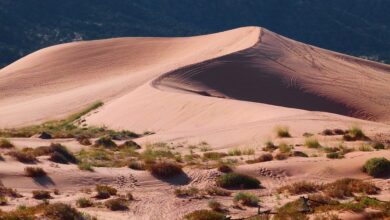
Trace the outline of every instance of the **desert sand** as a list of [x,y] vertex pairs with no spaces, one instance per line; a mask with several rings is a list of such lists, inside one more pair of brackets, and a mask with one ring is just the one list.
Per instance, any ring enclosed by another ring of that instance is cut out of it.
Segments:
[[[233,149],[254,149],[254,154],[228,157],[239,161],[234,171],[250,175],[260,180],[264,188],[250,191],[261,197],[263,208],[273,210],[298,196],[277,198],[275,191],[280,186],[303,180],[308,180],[318,183],[327,183],[346,177],[366,180],[374,183],[381,188],[381,193],[374,196],[385,201],[390,201],[390,180],[386,178],[373,178],[360,170],[366,160],[375,157],[384,157],[390,159],[390,149],[375,151],[357,151],[346,154],[344,159],[329,159],[324,152],[303,146],[305,141],[304,133],[312,133],[322,146],[334,147],[341,143],[349,147],[358,149],[365,141],[344,142],[341,135],[327,136],[318,134],[325,129],[347,129],[357,124],[371,140],[377,140],[390,145],[390,66],[337,53],[295,41],[259,27],[246,27],[209,35],[181,38],[123,38],[71,43],[46,48],[31,54],[0,70],[0,128],[17,128],[63,118],[86,107],[96,101],[104,101],[104,106],[92,111],[79,120],[78,126],[103,126],[117,130],[125,129],[139,133],[150,131],[154,133],[134,140],[142,146],[141,153],[150,143],[164,142],[183,155],[188,154],[191,146],[207,141],[208,151],[228,152]],[[32,205],[40,203],[31,198],[31,191],[38,189],[58,189],[62,194],[54,196],[51,202],[60,201],[74,205],[76,198],[92,196],[79,190],[93,187],[97,184],[109,184],[124,192],[131,191],[135,199],[124,212],[114,212],[104,208],[96,207],[79,209],[100,219],[180,219],[189,212],[200,209],[207,209],[207,202],[211,197],[190,199],[175,197],[174,190],[179,187],[196,187],[200,189],[210,187],[221,173],[215,169],[204,169],[185,166],[186,180],[180,179],[165,181],[156,178],[145,171],[137,171],[124,167],[118,168],[104,167],[94,168],[94,172],[80,171],[76,165],[66,165],[53,163],[43,156],[38,164],[48,173],[49,180],[39,182],[23,174],[25,165],[6,155],[7,150],[3,150],[4,161],[0,161],[0,179],[5,186],[16,189],[26,197],[11,200],[9,205],[0,209],[11,210],[20,205]],[[294,149],[308,153],[309,157],[292,157],[287,159],[251,164],[244,162],[263,153],[264,142],[268,140],[293,145]],[[8,138],[17,148],[47,146],[52,142],[61,143],[74,152],[91,147],[81,146],[74,138],[45,140],[37,138],[13,138]],[[244,218],[256,214],[257,208],[235,209],[231,197],[215,197],[227,207],[233,219]],[[289,128],[292,138],[279,138],[275,136],[275,126],[285,126]],[[345,219],[365,219],[363,214],[346,212],[339,215]],[[266,176],[261,173],[262,168],[270,172]],[[193,150],[201,156],[204,152],[198,149]]]

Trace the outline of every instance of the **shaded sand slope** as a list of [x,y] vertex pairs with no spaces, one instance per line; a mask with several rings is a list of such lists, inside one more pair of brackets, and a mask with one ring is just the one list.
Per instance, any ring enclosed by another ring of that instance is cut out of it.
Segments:
[[164,75],[154,82],[154,85],[160,88],[167,87],[206,95],[229,98],[314,111],[321,111],[353,116],[361,118],[382,121],[390,121],[390,86],[390,66],[380,64],[335,53],[291,40],[263,29],[260,40],[256,45],[249,49],[183,68]]
[[65,44],[52,47],[38,51],[0,70],[0,127],[11,127],[60,117],[78,110],[96,100],[108,100],[127,93],[151,79],[159,74],[187,65],[227,54],[250,47],[256,43],[259,35],[259,28],[249,27],[215,34],[196,37],[182,38],[123,38]]

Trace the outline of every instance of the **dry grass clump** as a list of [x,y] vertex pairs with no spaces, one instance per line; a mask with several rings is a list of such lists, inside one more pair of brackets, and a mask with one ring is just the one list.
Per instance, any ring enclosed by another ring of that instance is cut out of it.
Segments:
[[280,193],[287,192],[292,195],[297,195],[301,194],[312,193],[316,192],[321,189],[321,186],[318,185],[314,183],[305,181],[299,181],[301,182],[296,182],[289,185],[284,186],[277,189],[277,192]]
[[372,158],[366,161],[363,167],[363,171],[374,177],[381,177],[385,176],[390,175],[390,161],[387,159],[383,157],[381,158]]
[[36,163],[38,161],[36,157],[33,153],[34,152],[27,151],[29,152],[17,151],[12,151],[8,153],[9,155],[19,161],[19,162],[33,164],[31,163]]
[[117,147],[116,143],[114,142],[110,136],[103,136],[105,137],[101,137],[95,141],[94,146],[95,147],[100,147],[105,148],[112,149]]
[[53,153],[51,154],[50,159],[52,161],[58,163],[66,164],[71,163],[77,163],[77,160],[75,156],[64,146],[60,144],[56,143],[52,143],[50,146],[51,149]]
[[267,141],[266,143],[265,141],[265,147],[262,148],[263,151],[272,152],[277,149],[279,148],[271,141]]
[[0,196],[6,196],[15,198],[19,198],[22,197],[15,189],[4,187],[0,180]]
[[235,173],[228,173],[219,177],[216,181],[217,186],[225,188],[231,188],[250,189],[255,189],[260,188],[260,181],[253,177],[248,176],[243,174]]
[[344,158],[344,155],[342,153],[338,152],[329,152],[331,153],[327,153],[326,157],[330,159],[340,159]]
[[198,195],[200,191],[199,190],[198,188],[194,187],[191,187],[187,188],[179,188],[175,189],[175,191],[174,192],[177,197],[192,197]]
[[208,206],[211,210],[219,212],[222,210],[222,205],[221,203],[217,201],[212,199],[213,200],[209,200],[208,202]]
[[82,208],[92,207],[93,206],[93,202],[90,199],[86,198],[81,198],[77,199],[76,203],[77,207]]
[[50,199],[53,197],[51,196],[49,191],[41,190],[34,190],[36,191],[32,191],[33,197],[33,198],[39,200]]
[[287,154],[289,154],[293,148],[293,147],[289,145],[286,143],[280,143],[278,147],[279,151],[279,152]]
[[203,154],[203,158],[211,160],[218,160],[224,157],[228,156],[229,155],[223,152],[206,152]]
[[108,200],[104,203],[106,207],[110,209],[112,211],[121,211],[128,210],[128,201],[126,199],[120,198],[114,198],[116,199],[112,199]]
[[341,135],[343,135],[347,132],[341,129],[326,129],[322,131],[321,134],[325,136]]
[[208,195],[215,196],[230,196],[231,194],[231,192],[224,189],[217,187],[214,186],[206,188],[206,191]]
[[223,173],[228,173],[233,172],[232,166],[231,168],[229,165],[223,164],[219,164],[217,169],[219,169],[217,170]]
[[85,220],[90,219],[92,218],[87,218],[87,216],[82,213],[81,213],[74,208],[69,205],[61,203],[53,203],[55,204],[50,204],[45,207],[44,210],[43,216],[47,218],[44,219],[61,220]]
[[241,156],[242,154],[242,150],[241,150],[237,148],[233,149],[231,149],[228,151],[228,155],[231,156]]
[[94,170],[93,165],[91,163],[84,161],[83,162],[79,162],[77,165],[80,170],[88,171],[93,172]]
[[120,149],[132,148],[135,149],[141,149],[141,146],[139,145],[135,142],[131,140],[129,140],[125,141],[122,145],[121,143],[118,147]]
[[269,153],[266,153],[259,156],[260,157],[251,160],[247,160],[246,163],[251,164],[265,162],[274,160],[273,159],[273,155]]
[[106,185],[96,185],[96,189],[97,195],[95,197],[98,199],[106,199],[117,194],[117,190],[113,187]]
[[306,142],[303,144],[309,148],[317,148],[321,147],[321,146],[317,139],[313,138],[308,138],[304,141]]
[[346,141],[350,141],[365,140],[369,140],[369,139],[364,133],[360,127],[356,126],[353,126],[343,135],[343,139]]
[[185,215],[184,218],[186,220],[227,220],[227,219],[224,214],[211,210],[197,210],[195,211]]
[[364,152],[368,152],[373,151],[373,149],[370,145],[366,144],[363,144],[359,146],[358,150]]
[[289,154],[283,153],[279,153],[275,155],[275,159],[280,160],[285,160],[289,158]]
[[131,161],[128,166],[130,169],[137,170],[145,170],[146,168],[146,166],[144,162],[140,161]]
[[178,164],[171,162],[156,162],[158,163],[151,164],[148,168],[152,175],[159,178],[169,178],[177,176],[183,174],[183,172],[182,167]]
[[42,168],[38,167],[26,167],[24,170],[27,176],[35,178],[39,177],[43,177],[47,175],[47,174]]
[[10,149],[16,147],[7,139],[3,139],[5,138],[1,139],[0,140],[0,149]]
[[376,194],[381,190],[373,184],[368,182],[365,182],[361,180],[348,178],[344,178],[336,181],[332,183],[326,184],[323,187],[323,191],[327,196],[341,199],[346,197],[350,197],[354,196],[355,193],[362,193],[370,195],[375,194]]
[[277,137],[282,138],[287,138],[291,137],[291,136],[289,132],[289,128],[285,126],[279,126],[275,128],[276,133]]
[[249,206],[254,207],[258,206],[259,200],[259,198],[255,195],[250,193],[240,192],[234,196],[233,201],[236,203],[240,203],[246,206]]
[[76,137],[76,140],[82,145],[87,146],[92,145],[92,144],[89,137],[85,135],[80,135]]

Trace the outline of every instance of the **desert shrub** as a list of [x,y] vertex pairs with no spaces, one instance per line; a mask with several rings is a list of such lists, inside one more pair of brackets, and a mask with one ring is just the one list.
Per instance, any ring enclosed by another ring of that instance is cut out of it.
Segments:
[[159,149],[157,150],[150,147],[146,147],[148,148],[144,151],[142,153],[140,156],[144,161],[146,163],[154,163],[156,159],[166,158],[171,159],[175,159],[175,155],[172,151],[164,149]]
[[222,209],[222,204],[215,200],[209,200],[208,202],[208,206],[211,210],[216,211],[221,211]]
[[47,219],[56,220],[81,220],[85,219],[85,216],[74,208],[69,205],[61,203],[55,203],[53,204],[49,204],[49,205],[45,207],[43,216],[44,215]]
[[110,148],[108,149],[116,148],[117,146],[115,142],[113,142],[110,136],[103,136],[105,137],[101,137],[95,141],[94,146],[97,147]]
[[378,193],[380,189],[375,186],[374,184],[367,182],[365,182],[361,180],[348,178],[344,178],[334,182],[326,184],[323,186],[323,190],[326,195],[335,198],[340,198],[350,197],[354,196],[354,193],[364,193],[369,195],[376,194]]
[[250,164],[263,162],[272,161],[273,159],[273,158],[272,154],[268,153],[266,153],[261,155],[257,158],[252,160],[247,160],[246,163]]
[[231,156],[241,156],[242,155],[242,151],[240,149],[234,148],[236,149],[232,149],[228,151],[228,155]]
[[78,167],[80,170],[91,171],[91,172],[95,170],[94,169],[91,163],[84,161],[79,163],[78,162]]
[[372,147],[377,150],[381,150],[385,149],[385,145],[381,143],[377,142],[376,142],[372,144]]
[[222,215],[222,213],[210,210],[197,210],[195,211],[185,215],[184,218],[186,220],[227,220],[227,219],[223,213]]
[[223,152],[205,152],[203,155],[204,158],[207,159],[214,160],[218,160],[224,157],[225,157],[229,155]]
[[329,129],[325,129],[320,133],[325,136],[329,136],[334,135],[334,134],[333,130]]
[[287,138],[291,137],[290,133],[289,132],[289,128],[284,126],[279,126],[275,128],[276,133],[277,137],[282,138]]
[[359,151],[367,152],[372,151],[373,151],[372,147],[371,146],[366,144],[361,144],[363,145],[359,146]]
[[314,183],[305,181],[299,181],[301,182],[296,182],[289,185],[288,185],[281,187],[278,189],[277,190],[278,193],[288,192],[290,194],[294,195],[310,193],[317,192],[320,187],[320,186]]
[[246,149],[242,150],[242,154],[245,155],[254,155],[255,153],[255,149],[251,148],[244,148]]
[[50,158],[50,160],[54,162],[66,164],[69,163],[77,163],[77,160],[75,156],[64,146],[60,144],[52,143],[50,146],[50,147],[53,152]]
[[344,157],[341,153],[337,152],[330,152],[332,153],[327,153],[327,158],[332,159],[340,159]]
[[225,173],[229,173],[234,171],[233,170],[229,165],[224,164],[220,164],[218,167],[218,171]]
[[253,189],[260,188],[260,181],[255,178],[243,174],[235,173],[228,173],[221,176],[216,180],[216,184],[220,187],[227,188],[234,188]]
[[0,206],[4,206],[8,204],[8,201],[6,197],[4,196],[0,196]]
[[288,159],[289,155],[284,153],[279,153],[275,155],[275,159],[280,160],[284,160]]
[[14,151],[10,152],[9,151],[9,155],[14,158],[20,162],[25,163],[36,163],[38,161],[36,157],[32,152]]
[[346,154],[354,151],[354,148],[349,148],[345,146],[344,147],[341,143],[338,148],[340,149],[340,153],[344,155]]
[[53,151],[50,147],[46,146],[39,146],[41,147],[34,148],[32,151],[34,155],[34,156],[38,157],[39,156],[50,155]]
[[360,127],[357,126],[353,126],[343,135],[343,139],[346,141],[367,140],[369,140],[369,139],[364,133]]
[[114,198],[116,199],[111,199],[107,201],[104,203],[106,207],[113,211],[123,211],[128,209],[128,201],[124,199],[120,198]]
[[295,157],[307,157],[309,156],[305,153],[301,151],[293,151],[292,155]]
[[275,215],[273,217],[274,220],[287,220],[285,219],[292,220],[307,220],[309,219],[306,215],[305,213],[301,212],[303,205],[303,203],[301,199],[299,199],[291,202],[289,202],[278,208]]
[[212,186],[213,187],[208,187],[206,190],[206,191],[208,195],[217,196],[230,196],[231,194],[231,192],[224,189],[218,187]]
[[346,133],[347,132],[341,129],[334,129],[333,132],[335,135],[342,135]]
[[151,164],[149,168],[149,169],[152,175],[159,178],[170,178],[184,173],[181,166],[175,163],[169,162],[158,162],[154,164]]
[[292,147],[285,143],[280,143],[278,149],[279,147],[279,152],[284,153],[290,153],[292,149]]
[[267,141],[266,143],[265,141],[265,148],[264,146],[262,150],[265,151],[272,152],[277,149],[279,148],[271,141]]
[[90,199],[86,198],[79,198],[76,202],[77,207],[82,208],[90,207],[93,206],[93,202]]
[[5,187],[0,180],[0,196],[6,196],[16,198],[23,197],[14,189]]
[[0,149],[9,149],[14,148],[14,145],[7,139],[0,139]]
[[305,132],[305,134],[304,132],[302,136],[308,138],[306,137],[311,137],[315,135],[312,133]]
[[143,170],[147,169],[145,167],[145,163],[141,161],[131,161],[128,166],[130,169],[137,170]]
[[390,161],[387,159],[383,157],[381,158],[372,158],[366,161],[363,167],[363,171],[374,177],[381,177],[390,174]]
[[117,190],[113,187],[106,185],[96,185],[96,189],[95,187],[97,193],[96,198],[101,199],[106,199],[117,194]]
[[139,145],[135,142],[131,140],[129,140],[125,141],[122,145],[121,143],[118,147],[119,149],[130,148],[137,149],[141,149],[141,146]]
[[76,137],[76,139],[81,145],[88,146],[92,144],[88,136],[82,135],[80,135]]
[[304,144],[309,148],[317,148],[321,147],[321,146],[317,139],[313,138],[308,138],[306,139]]
[[184,197],[191,196],[195,196],[199,193],[199,189],[195,187],[192,187],[188,188],[179,188],[175,189],[175,191],[174,192],[177,197]]
[[32,177],[42,177],[47,175],[47,174],[42,168],[38,167],[26,167],[24,170],[27,176]]
[[244,205],[249,206],[255,207],[253,206],[258,206],[259,200],[259,198],[255,195],[250,193],[240,192],[234,196],[233,201],[236,203],[240,202]]
[[46,199],[50,199],[52,198],[49,191],[39,190],[34,190],[36,191],[32,191],[33,197],[35,199],[42,200]]
[[322,146],[322,150],[327,153],[332,153],[340,151],[341,150],[337,147],[328,147],[324,146],[323,148]]

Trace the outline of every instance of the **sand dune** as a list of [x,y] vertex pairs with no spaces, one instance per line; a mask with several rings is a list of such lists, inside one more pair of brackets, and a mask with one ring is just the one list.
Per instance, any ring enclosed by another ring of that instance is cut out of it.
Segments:
[[[390,66],[360,59],[329,51],[294,41],[262,28],[247,27],[209,35],[184,38],[124,38],[65,44],[40,50],[0,70],[0,128],[22,126],[64,117],[98,100],[104,101],[105,105],[83,117],[83,125],[104,126],[115,129],[127,129],[137,132],[152,131],[156,133],[135,140],[144,147],[149,142],[166,142],[168,147],[183,156],[192,153],[203,155],[203,150],[190,147],[206,141],[211,149],[225,152],[232,148],[253,149],[253,155],[226,156],[237,163],[236,170],[253,176],[260,180],[265,188],[251,192],[261,197],[265,207],[272,209],[299,197],[276,198],[275,190],[282,185],[301,180],[311,180],[317,182],[330,182],[340,178],[347,177],[373,180],[383,191],[375,196],[386,201],[390,200],[390,191],[388,179],[373,179],[361,170],[363,163],[371,157],[390,157],[389,150],[365,152],[359,151],[359,147],[371,143],[362,141],[344,143],[341,135],[327,136],[317,134],[327,128],[346,129],[355,123],[361,126],[369,137],[381,138],[388,145],[390,130]],[[196,187],[204,189],[215,183],[215,178],[222,173],[214,169],[198,169],[183,162],[185,174],[174,180],[164,181],[151,175],[146,171],[133,170],[126,167],[95,167],[95,172],[79,170],[76,164],[58,164],[49,160],[47,156],[41,156],[36,166],[42,166],[48,173],[49,177],[41,182],[26,176],[23,170],[27,165],[16,161],[8,153],[9,149],[0,149],[3,158],[0,162],[0,177],[4,186],[17,188],[26,197],[12,199],[8,209],[14,208],[20,204],[29,205],[39,204],[37,200],[31,199],[31,189],[60,189],[61,195],[55,195],[52,201],[66,202],[73,205],[80,196],[94,199],[93,194],[79,191],[85,187],[90,188],[97,184],[108,184],[117,188],[121,193],[132,192],[136,198],[126,212],[113,212],[103,207],[86,208],[86,212],[102,219],[181,219],[183,215],[192,211],[206,208],[209,197],[193,199],[184,199],[174,196],[174,190],[178,187]],[[244,162],[265,153],[262,149],[265,140],[272,140],[277,144],[285,142],[296,150],[307,153],[308,157],[297,157],[254,164]],[[47,146],[52,142],[62,143],[72,151],[95,149],[81,145],[73,138],[66,139],[44,140],[33,138],[10,138],[17,148]],[[304,146],[304,132],[312,133],[323,146],[333,147],[342,145],[358,151],[346,154],[344,159],[328,159],[323,149],[311,149]],[[236,209],[231,197],[213,197],[224,204],[234,217],[247,217],[256,214],[257,208]],[[292,138],[275,138],[274,127],[278,125],[289,126]],[[343,219],[352,219],[356,214],[346,213]]]

